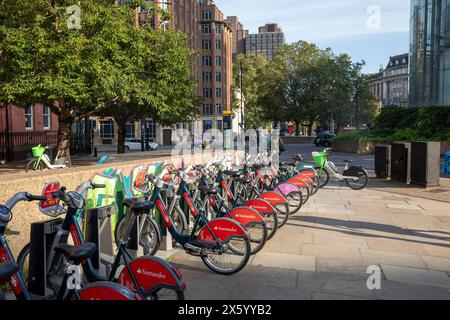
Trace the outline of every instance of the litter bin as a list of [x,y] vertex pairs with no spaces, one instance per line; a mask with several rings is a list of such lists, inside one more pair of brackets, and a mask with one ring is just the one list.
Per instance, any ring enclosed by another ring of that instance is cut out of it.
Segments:
[[411,158],[411,184],[412,184],[424,187],[430,187],[439,186],[440,170],[440,142],[416,142],[412,143]]
[[444,158],[443,169],[443,174],[450,174],[450,151],[447,151]]
[[377,178],[385,179],[391,176],[391,150],[392,149],[391,145],[377,145],[375,148],[375,171]]
[[411,143],[407,142],[396,142],[392,143],[391,156],[391,177],[392,181],[402,182],[403,183],[410,184],[411,180]]

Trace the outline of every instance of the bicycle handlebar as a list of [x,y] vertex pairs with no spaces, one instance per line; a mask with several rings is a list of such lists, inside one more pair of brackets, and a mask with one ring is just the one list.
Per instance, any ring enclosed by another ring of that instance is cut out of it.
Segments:
[[11,212],[14,207],[18,203],[22,201],[29,201],[27,202],[36,201],[43,201],[47,200],[47,197],[33,195],[27,192],[21,192],[17,193],[11,198],[7,201],[5,205],[4,206],[9,210],[4,210],[0,211],[0,226],[6,226],[11,219]]

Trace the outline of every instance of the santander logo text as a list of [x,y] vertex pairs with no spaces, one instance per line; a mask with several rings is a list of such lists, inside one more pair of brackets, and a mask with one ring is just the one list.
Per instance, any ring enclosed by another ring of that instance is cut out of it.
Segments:
[[147,275],[145,276],[153,277],[161,279],[165,279],[166,277],[166,275],[161,272],[157,273],[149,271],[148,271],[144,269],[139,268],[138,270],[137,268],[137,273],[140,274]]
[[233,228],[226,228],[218,226],[217,226],[213,229],[217,231],[233,232],[233,233],[237,232],[237,230]]

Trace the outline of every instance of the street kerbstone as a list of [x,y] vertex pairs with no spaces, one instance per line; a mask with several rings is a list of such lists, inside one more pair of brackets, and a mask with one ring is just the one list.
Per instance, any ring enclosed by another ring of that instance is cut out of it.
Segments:
[[335,236],[330,236],[318,234],[314,234],[313,238],[313,242],[314,244],[323,245],[329,245],[356,248],[363,248],[367,249],[368,247],[366,240],[358,238],[359,237]]
[[361,260],[361,256],[358,248],[354,248],[346,247],[335,247],[332,245],[323,245],[307,244],[302,245],[302,255],[314,257],[319,257],[340,259],[357,260]]
[[367,243],[369,248],[376,251],[385,251],[390,252],[403,253],[415,255],[424,255],[426,252],[422,245],[417,243],[411,243],[407,241],[401,240],[387,239],[379,238],[373,239],[367,239]]
[[388,264],[390,265],[420,268],[426,269],[427,267],[424,261],[417,255],[413,255],[396,252],[390,252],[361,249],[361,253],[363,261],[369,266],[370,265]]
[[446,258],[429,256],[422,256],[421,258],[425,261],[426,265],[432,270],[439,271],[450,272],[450,258]]

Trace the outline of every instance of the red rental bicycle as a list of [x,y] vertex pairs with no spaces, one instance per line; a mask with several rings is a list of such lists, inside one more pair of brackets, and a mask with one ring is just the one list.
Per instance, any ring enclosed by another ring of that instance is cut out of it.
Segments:
[[[126,287],[116,284],[108,282],[98,282],[92,283],[82,289],[74,288],[67,288],[68,279],[71,275],[69,269],[71,265],[78,266],[95,253],[97,249],[95,245],[91,243],[87,243],[80,246],[59,245],[55,247],[55,251],[59,252],[65,256],[68,262],[66,271],[57,296],[57,300],[140,300],[140,297]],[[12,210],[16,204],[22,201],[44,201],[48,198],[41,196],[34,196],[28,193],[22,192],[17,194],[4,205],[0,205],[0,263],[2,263],[0,270],[0,281],[7,281],[9,284],[17,300],[31,300],[31,295],[27,288],[23,276],[15,262],[10,249],[4,235],[7,225],[12,219]],[[5,299],[5,295],[0,288],[0,299]]]
[[136,188],[147,194],[154,184],[154,188],[149,202],[143,202],[128,200],[126,204],[133,211],[139,208],[148,212],[152,212],[155,207],[158,210],[165,222],[169,232],[175,240],[185,249],[188,254],[195,256],[199,256],[208,268],[217,273],[227,275],[233,274],[243,269],[248,263],[251,253],[250,239],[248,233],[240,224],[233,220],[225,218],[219,218],[209,222],[202,211],[197,209],[192,202],[187,185],[182,181],[177,192],[178,196],[185,201],[195,219],[192,231],[189,235],[185,235],[178,232],[168,212],[170,211],[165,205],[161,195],[161,190],[164,186],[175,187],[170,183],[165,181],[163,178],[169,172],[165,168],[159,176],[149,175],[144,170],[145,178],[134,184]]

